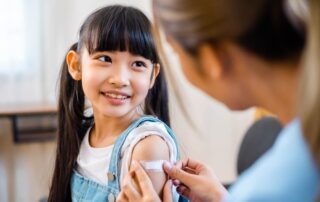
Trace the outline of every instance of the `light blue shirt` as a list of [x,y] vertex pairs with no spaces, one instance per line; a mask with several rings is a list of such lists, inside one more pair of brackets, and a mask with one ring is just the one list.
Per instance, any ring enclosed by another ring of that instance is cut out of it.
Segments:
[[236,183],[230,188],[230,194],[226,199],[227,202],[282,202],[307,202],[315,201],[319,193],[319,181],[320,183],[319,171],[312,157],[307,144],[302,134],[299,120],[294,120],[282,131],[273,147],[250,168],[240,176]]

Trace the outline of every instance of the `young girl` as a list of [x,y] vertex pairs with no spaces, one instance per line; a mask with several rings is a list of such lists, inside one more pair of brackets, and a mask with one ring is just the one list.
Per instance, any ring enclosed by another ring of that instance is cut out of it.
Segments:
[[[150,31],[151,27],[150,23],[144,14],[138,10],[130,7],[118,6],[109,6],[100,9],[90,15],[81,27],[79,35],[79,41],[70,48],[61,70],[59,104],[59,134],[55,168],[48,201],[115,201],[120,189],[123,178],[129,171],[132,161],[140,161],[148,171],[154,187],[160,196],[167,178],[162,169],[162,160],[173,162],[179,157],[174,135],[168,127],[169,121],[167,92],[164,74],[160,69],[160,63]],[[85,102],[86,98],[90,103],[92,107],[85,111]],[[165,124],[159,120],[163,120]]]

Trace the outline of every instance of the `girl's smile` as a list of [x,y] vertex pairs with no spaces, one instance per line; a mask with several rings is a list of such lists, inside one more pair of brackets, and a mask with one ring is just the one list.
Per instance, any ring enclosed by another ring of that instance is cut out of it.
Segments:
[[111,105],[121,105],[125,104],[130,101],[131,96],[126,93],[120,91],[114,90],[108,90],[110,91],[101,92],[101,93]]

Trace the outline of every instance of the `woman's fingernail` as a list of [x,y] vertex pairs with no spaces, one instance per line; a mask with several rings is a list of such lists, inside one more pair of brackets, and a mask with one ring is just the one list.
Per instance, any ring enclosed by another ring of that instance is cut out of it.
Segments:
[[172,164],[167,161],[166,160],[163,164],[164,168],[168,170],[171,170],[172,168]]

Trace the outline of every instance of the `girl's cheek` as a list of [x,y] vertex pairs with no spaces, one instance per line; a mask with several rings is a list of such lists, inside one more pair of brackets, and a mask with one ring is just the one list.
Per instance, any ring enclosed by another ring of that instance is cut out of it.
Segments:
[[146,95],[147,94],[150,87],[150,81],[148,80],[143,79],[145,80],[140,79],[142,80],[138,80],[138,82],[136,82],[135,87],[137,91],[141,93]]

